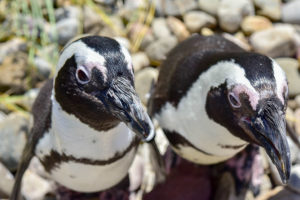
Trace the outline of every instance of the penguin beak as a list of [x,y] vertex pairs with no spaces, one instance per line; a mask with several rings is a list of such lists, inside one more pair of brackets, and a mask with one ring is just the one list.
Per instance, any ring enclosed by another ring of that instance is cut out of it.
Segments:
[[119,78],[113,82],[107,90],[103,91],[97,96],[103,103],[106,107],[115,117],[119,119],[123,122],[127,124],[127,126],[145,141],[147,142],[150,141],[154,138],[154,128],[153,124],[148,115],[144,109],[141,102],[132,85],[131,82],[123,78]]
[[282,181],[285,185],[289,179],[291,166],[290,157],[290,150],[287,142],[286,133],[286,123],[284,113],[275,105],[271,103],[265,105],[251,121],[250,127],[257,143],[264,148],[279,172]]

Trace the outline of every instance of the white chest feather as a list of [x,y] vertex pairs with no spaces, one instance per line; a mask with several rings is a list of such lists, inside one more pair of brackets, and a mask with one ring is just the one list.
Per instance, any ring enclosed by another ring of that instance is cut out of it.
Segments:
[[[251,85],[248,79],[246,79],[244,70],[232,61],[218,63],[211,67],[208,71],[204,72],[192,86],[185,96],[181,100],[178,105],[177,108],[169,103],[165,104],[160,113],[158,113],[155,117],[163,128],[171,131],[175,131],[181,135],[196,147],[212,155],[213,156],[208,156],[193,149],[188,147],[182,148],[181,152],[179,152],[182,156],[190,160],[197,161],[198,163],[209,164],[219,162],[227,159],[233,156],[244,148],[247,143],[229,132],[226,128],[218,124],[208,117],[205,108],[207,94],[211,87],[216,87],[223,83],[227,80],[227,84],[230,85],[232,81],[241,83],[245,85],[249,88],[253,88],[253,92],[257,92]],[[224,148],[224,146],[238,146],[241,145],[241,148]],[[223,73],[219,73],[220,69]]]
[[[58,103],[54,99],[52,107],[52,122],[51,129],[46,133],[44,135],[37,145],[36,154],[40,159],[42,159],[50,155],[52,151],[79,159],[86,159],[99,161],[106,161],[125,151],[130,145],[134,139],[134,135],[128,127],[123,123],[121,123],[116,127],[106,132],[100,132],[79,121],[76,117],[63,111]],[[134,157],[135,152],[135,148],[133,148],[121,158],[113,162],[102,165],[86,164],[76,161],[71,161],[63,162],[58,166],[51,170],[51,175],[53,179],[65,186],[78,191],[87,192],[99,191],[110,187],[116,184],[125,177]]]

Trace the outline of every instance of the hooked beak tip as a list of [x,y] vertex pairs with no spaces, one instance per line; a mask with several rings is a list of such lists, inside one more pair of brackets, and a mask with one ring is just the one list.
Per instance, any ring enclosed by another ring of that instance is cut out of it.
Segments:
[[289,178],[289,174],[287,172],[283,163],[283,161],[281,166],[282,172],[279,174],[283,174],[281,176],[281,178],[283,184],[287,184]]
[[151,125],[152,127],[151,126],[150,130],[148,134],[144,134],[147,135],[143,140],[146,142],[149,142],[153,140],[155,135],[155,131],[154,130],[153,125]]
[[150,142],[154,138],[155,134],[154,127],[152,122],[146,113],[144,113],[145,119],[143,120],[133,120],[130,122],[130,126],[133,131],[138,135],[140,136],[142,140],[146,142]]

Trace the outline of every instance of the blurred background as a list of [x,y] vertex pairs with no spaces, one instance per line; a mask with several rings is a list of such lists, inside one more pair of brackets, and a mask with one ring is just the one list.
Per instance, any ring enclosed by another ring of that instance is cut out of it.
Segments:
[[[157,78],[160,64],[165,58],[167,53],[177,44],[191,35],[196,33],[204,35],[220,34],[247,50],[261,53],[274,58],[284,69],[288,77],[290,98],[288,103],[287,120],[300,137],[300,0],[130,0],[0,0],[0,152],[0,198],[8,196],[12,187],[14,174],[31,125],[30,110],[33,102],[43,82],[53,75],[60,50],[70,40],[83,34],[92,34],[113,37],[131,51],[135,73],[136,89],[144,104],[146,104],[152,82]],[[267,157],[263,160],[265,173],[258,198],[250,193],[248,199],[300,199],[300,152],[296,145],[289,139],[292,153],[293,168],[291,180],[287,187],[280,186],[280,179]],[[42,170],[37,161],[33,160],[29,170],[25,173],[23,193],[27,199],[43,199],[46,194],[53,193],[54,187],[52,182],[44,178]],[[160,142],[161,149],[167,144]]]

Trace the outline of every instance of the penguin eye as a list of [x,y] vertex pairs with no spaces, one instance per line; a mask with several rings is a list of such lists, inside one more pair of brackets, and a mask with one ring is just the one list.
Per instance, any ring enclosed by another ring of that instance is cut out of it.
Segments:
[[232,107],[237,108],[241,107],[241,104],[239,98],[232,92],[231,91],[228,95],[228,99]]
[[79,66],[76,71],[76,79],[77,79],[79,83],[84,84],[88,83],[90,81],[90,77],[89,73],[85,67],[81,66]]

